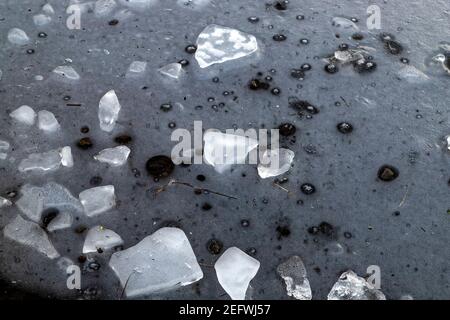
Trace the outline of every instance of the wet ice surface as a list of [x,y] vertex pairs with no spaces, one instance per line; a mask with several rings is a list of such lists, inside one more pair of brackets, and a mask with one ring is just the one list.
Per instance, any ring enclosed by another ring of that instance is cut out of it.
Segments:
[[263,153],[261,163],[257,166],[259,176],[264,179],[281,175],[289,171],[295,156],[294,152],[288,149],[280,148],[281,149],[267,150]]
[[104,213],[115,207],[116,202],[115,189],[112,185],[105,186],[97,187],[82,191],[79,195],[80,201],[84,208],[86,215],[90,217],[98,215]]
[[[0,230],[21,212],[15,204],[20,198],[20,189],[25,183],[40,186],[51,180],[63,185],[75,195],[94,186],[115,185],[118,206],[104,214],[92,217],[70,211],[74,219],[71,228],[51,232],[49,236],[59,252],[81,267],[89,265],[78,261],[87,230],[96,225],[104,225],[121,235],[127,249],[161,227],[174,224],[184,230],[201,264],[212,266],[224,250],[213,256],[206,245],[211,238],[220,240],[224,247],[237,246],[261,262],[261,275],[251,281],[254,299],[287,298],[285,285],[275,268],[294,254],[300,254],[307,269],[314,299],[325,299],[341,271],[350,269],[365,276],[367,266],[375,264],[381,267],[383,291],[389,299],[398,299],[407,293],[417,299],[450,297],[450,290],[446,284],[448,247],[441,244],[449,242],[448,202],[449,154],[442,146],[442,138],[450,133],[448,125],[448,73],[444,67],[446,48],[449,5],[447,1],[429,2],[412,1],[379,2],[382,12],[382,30],[368,31],[366,25],[366,3],[306,0],[300,4],[291,0],[286,11],[267,8],[264,2],[242,8],[242,1],[156,1],[145,10],[127,1],[116,1],[117,7],[101,18],[96,15],[93,2],[83,7],[82,30],[69,30],[66,25],[68,1],[49,1],[56,11],[50,24],[38,27],[33,22],[33,15],[48,14],[41,6],[46,2],[24,1],[0,2],[0,33],[5,44],[0,50],[2,116],[0,120],[0,139],[10,143],[6,159],[0,161],[0,195],[15,205],[0,209]],[[145,163],[152,156],[169,155],[174,144],[169,140],[174,128],[192,128],[193,120],[202,120],[204,129],[253,128],[276,128],[287,121],[298,128],[297,134],[282,139],[280,146],[295,151],[293,166],[283,175],[262,180],[255,165],[232,166],[230,171],[219,175],[208,165],[177,166],[169,178],[155,182],[146,174]],[[9,280],[22,280],[17,287],[40,291],[42,295],[84,297],[81,293],[67,292],[64,281],[48,271],[57,261],[41,262],[42,255],[12,241],[0,241],[0,276]],[[195,45],[199,34],[210,24],[225,26],[256,37],[259,50],[250,56],[200,69],[194,54],[185,52],[186,45]],[[32,154],[55,150],[62,146],[71,146],[75,165],[42,175],[38,172],[18,173],[19,162]],[[358,74],[351,63],[338,63],[339,71],[331,75],[324,71],[325,60],[334,54],[342,42],[354,49],[365,49],[377,64],[375,72]],[[229,298],[217,281],[214,268],[202,267],[206,277],[193,285],[162,294],[157,298]],[[100,261],[101,269],[83,275],[83,292],[97,288],[97,298],[116,298],[121,286],[105,261]],[[62,128],[54,133],[42,132],[37,125],[26,126],[10,118],[9,114],[22,105],[30,105],[35,111],[48,110],[56,116]],[[101,130],[98,119],[98,104],[102,96],[111,89],[115,90],[123,108],[111,133]],[[102,150],[120,145],[114,139],[125,133],[133,139],[126,145],[134,151],[122,168],[113,168],[92,159]],[[157,72],[160,67],[183,59],[189,61],[180,80],[167,79]],[[155,196],[152,190],[168,183],[171,179],[189,183],[195,187],[235,196],[231,199],[181,186],[173,186]],[[377,36],[382,32],[392,33],[404,49],[400,55],[391,55]],[[397,167],[401,175],[388,184],[377,179],[377,171],[384,163]],[[320,113],[298,112],[288,106],[292,96],[308,101],[319,109]],[[405,66],[412,66],[430,78],[422,83],[411,82],[398,74]],[[30,39],[24,46],[8,41],[8,33],[13,28],[21,28]],[[147,69],[138,77],[125,77],[132,61],[147,61]],[[332,23],[334,17],[357,18],[356,26],[343,31]],[[72,66],[80,78],[72,80],[51,72],[58,66]],[[308,229],[325,221],[334,226],[334,233],[309,233]],[[255,77],[271,86],[269,90],[249,91],[248,82]],[[345,136],[335,128],[339,122],[350,122],[355,129]],[[300,79],[291,77],[291,69],[300,69],[306,63],[312,67]],[[317,188],[315,194],[305,195],[299,187],[309,182]],[[89,137],[93,145],[88,149],[78,148],[79,139]],[[273,41],[274,34],[285,34],[287,39],[281,42]],[[164,113],[159,106],[169,103],[173,108]],[[363,35],[362,41],[350,38],[356,31]],[[270,92],[275,86],[282,90],[278,97]],[[256,24],[247,19],[253,16],[260,18]],[[299,44],[302,38],[310,40],[308,44]],[[421,275],[411,281],[411,272]]]
[[118,118],[121,107],[117,96],[114,90],[110,90],[102,97],[99,103],[98,117],[100,122],[100,127],[103,131],[110,132],[114,129],[116,122]]
[[219,283],[222,287],[233,300],[244,300],[251,280],[255,277],[261,264],[255,259],[236,247],[233,247],[226,250],[217,261],[214,266]]
[[62,148],[49,151],[41,153],[34,153],[29,155],[19,163],[18,168],[19,171],[24,172],[32,171],[45,172],[53,171],[59,169],[61,166],[66,167],[73,167],[73,160],[70,147],[67,146]]
[[189,285],[203,278],[203,273],[198,264],[196,257],[186,236],[182,230],[175,228],[162,228],[151,235],[145,238],[136,245],[123,251],[114,253],[111,258],[109,264],[116,274],[125,290],[127,297],[134,297],[163,292],[176,288]]
[[112,148],[108,148],[101,151],[96,156],[95,154],[94,159],[100,162],[109,164],[112,166],[121,166],[125,164],[127,160],[130,153],[130,149],[128,147],[124,146],[117,146],[119,147]]
[[38,123],[39,129],[40,129],[47,132],[52,133],[56,131],[60,128],[60,126],[54,114],[46,110],[43,110],[38,112]]
[[10,113],[10,117],[19,123],[31,126],[35,123],[36,119],[36,113],[31,107],[24,105]]
[[376,289],[372,286],[363,278],[357,275],[352,271],[347,271],[341,275],[338,281],[336,282],[328,295],[328,300],[386,300],[385,295],[381,291]]
[[119,246],[123,244],[123,240],[118,234],[111,230],[105,228],[101,226],[95,226],[88,231],[84,244],[83,249],[83,254],[89,253],[102,252],[113,248]]
[[301,258],[297,256],[293,256],[286,261],[281,264],[277,267],[277,271],[280,276],[284,281],[286,285],[287,295],[292,297],[298,300],[312,300],[312,294],[311,289],[307,275],[306,269]]

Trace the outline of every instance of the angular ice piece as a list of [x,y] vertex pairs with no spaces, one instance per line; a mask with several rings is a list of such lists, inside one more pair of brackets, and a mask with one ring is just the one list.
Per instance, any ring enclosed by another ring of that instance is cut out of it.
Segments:
[[5,237],[13,241],[15,241],[23,245],[28,246],[47,256],[48,258],[53,259],[57,258],[60,256],[50,241],[46,233],[38,224],[25,220],[18,215],[13,221],[6,225],[3,231]]
[[69,66],[58,66],[52,71],[57,75],[66,79],[73,80],[79,80],[80,78],[79,74],[77,73],[73,67]]
[[147,62],[141,61],[133,61],[130,65],[129,69],[128,70],[128,75],[136,75],[145,72],[147,66]]
[[126,163],[127,160],[131,150],[128,147],[124,146],[117,146],[119,147],[105,149],[101,151],[100,152],[99,154],[94,156],[94,159],[100,162],[110,164],[108,165],[115,166],[121,166]]
[[33,16],[33,21],[36,26],[42,26],[46,25],[50,23],[52,19],[50,16],[43,14],[38,14]]
[[260,163],[257,168],[259,176],[264,179],[281,175],[285,173],[290,170],[295,154],[293,151],[287,149],[281,148],[282,149],[270,150],[266,150],[263,155]]
[[166,65],[159,69],[158,70],[160,73],[171,78],[175,79],[179,79],[182,74],[183,70],[182,69],[182,65],[179,63],[172,63],[167,65]]
[[103,186],[97,187],[82,191],[79,195],[79,198],[86,214],[89,218],[103,213],[111,209],[115,206],[116,202],[115,191],[114,186],[109,185],[107,186]]
[[399,70],[397,74],[399,78],[403,79],[410,83],[416,84],[418,83],[422,83],[430,79],[429,78],[425,73],[424,73],[418,69],[413,66],[406,66]]
[[42,212],[47,209],[56,209],[61,212],[83,212],[83,208],[79,200],[72,196],[72,194],[65,187],[54,182],[50,182],[40,187],[27,184],[20,189],[21,197],[16,203],[17,206],[22,213],[29,219],[40,224],[42,217]]
[[58,169],[62,165],[68,167],[73,166],[73,160],[71,154],[71,147],[64,147],[64,148],[52,150],[47,152],[30,154],[28,158],[24,159],[19,163],[18,170],[22,172],[32,171],[37,170],[44,171],[44,172]]
[[95,253],[100,250],[105,251],[114,248],[123,244],[123,240],[118,234],[111,230],[105,228],[101,226],[95,226],[88,231],[84,244],[83,249],[83,254],[91,253]]
[[116,4],[115,0],[97,0],[95,3],[94,12],[97,17],[103,17],[108,15],[112,13],[116,6]]
[[12,205],[12,202],[9,200],[0,196],[0,208],[8,207]]
[[74,162],[70,146],[67,146],[60,149],[61,163],[62,166],[67,167],[73,167],[74,163]]
[[99,110],[98,115],[100,123],[100,127],[103,131],[110,132],[114,129],[121,107],[120,103],[114,90],[110,90],[102,97],[99,103]]
[[228,248],[217,261],[214,266],[217,276],[219,282],[222,287],[233,300],[244,300],[250,282],[258,272],[260,265],[259,261],[248,255],[236,247]]
[[361,51],[353,50],[337,50],[334,54],[334,58],[341,63],[345,64],[364,59],[364,57]]
[[28,44],[30,40],[26,33],[21,29],[17,28],[13,28],[9,30],[7,38],[11,43],[19,45],[24,45]]
[[45,14],[49,15],[53,15],[55,12],[51,4],[47,3],[48,4],[43,5],[42,10]]
[[36,116],[35,112],[31,107],[24,105],[10,113],[10,117],[20,123],[31,126],[34,125]]
[[144,239],[136,245],[126,250],[114,253],[111,258],[109,264],[118,277],[128,297],[134,297],[167,291],[191,284],[203,278],[203,273],[198,263],[188,239],[183,231],[177,228],[162,228]]
[[51,220],[51,221],[46,228],[48,232],[53,232],[59,230],[66,229],[71,227],[73,222],[73,218],[71,214],[68,212],[59,212],[54,219]]
[[42,130],[51,133],[57,131],[60,127],[60,126],[56,118],[53,113],[46,110],[43,110],[38,112],[38,128]]
[[343,30],[347,30],[352,32],[357,31],[359,30],[358,26],[352,21],[349,19],[341,17],[334,17],[331,22],[332,26]]
[[312,293],[311,288],[309,282],[307,278],[307,274],[306,269],[300,257],[296,256],[293,256],[277,267],[277,271],[280,276],[285,282],[288,296],[293,297],[298,300],[312,300]]
[[214,64],[217,64],[245,57],[250,55],[258,50],[258,44],[256,38],[252,35],[230,28],[212,24],[206,27],[199,35],[197,41],[197,49],[195,53],[195,57],[200,67],[205,68]]
[[204,135],[204,159],[207,164],[214,166],[216,171],[222,173],[233,164],[245,164],[247,155],[258,146],[258,141],[249,137],[232,134],[220,133],[222,132],[207,131]]
[[328,295],[328,300],[386,300],[385,295],[381,291],[376,289],[362,277],[357,276],[357,274],[350,270],[343,273],[333,287]]

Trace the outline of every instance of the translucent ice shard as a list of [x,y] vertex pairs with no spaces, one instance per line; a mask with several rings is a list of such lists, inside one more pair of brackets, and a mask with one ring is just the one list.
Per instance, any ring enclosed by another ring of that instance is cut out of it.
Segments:
[[31,107],[24,105],[10,113],[10,117],[20,123],[31,126],[35,124],[36,114],[35,112]]
[[245,164],[248,154],[258,146],[258,141],[249,137],[232,134],[229,134],[218,132],[209,131],[204,134],[204,159],[207,164],[214,166],[215,170],[221,173],[228,169],[232,164]]
[[258,44],[256,38],[252,35],[230,28],[212,24],[206,27],[199,35],[197,41],[197,50],[195,53],[195,57],[200,67],[205,68],[214,64],[217,64],[245,57],[250,55],[258,50]]
[[8,207],[12,205],[12,202],[9,200],[0,196],[0,209],[6,207]]
[[33,21],[36,26],[42,26],[46,25],[50,23],[52,19],[50,16],[43,14],[38,14],[33,16]]
[[164,75],[174,79],[179,79],[183,73],[182,66],[180,63],[172,63],[167,65],[162,67],[163,68],[158,69],[159,72]]
[[114,129],[117,120],[121,109],[121,106],[114,90],[110,90],[102,97],[99,103],[99,110],[98,115],[100,123],[100,126],[103,131],[110,132]]
[[406,66],[399,70],[397,74],[399,78],[403,79],[410,83],[422,83],[430,79],[429,78],[425,73],[424,73],[418,69],[413,66]]
[[244,300],[250,282],[258,272],[260,265],[259,261],[251,257],[236,247],[228,248],[217,261],[214,266],[217,276],[219,282],[222,287],[233,300]]
[[104,186],[92,188],[81,192],[79,195],[79,198],[87,216],[92,217],[106,212],[114,207],[116,203],[115,190],[113,185],[107,185],[109,186]]
[[42,130],[49,133],[52,133],[56,131],[60,128],[60,126],[56,118],[53,113],[46,110],[43,110],[38,112],[38,128]]
[[141,74],[145,72],[147,66],[147,62],[141,61],[133,61],[130,65],[130,66],[128,70],[127,76],[135,76]]
[[19,163],[18,170],[22,172],[33,171],[50,171],[58,169],[61,165],[67,167],[73,167],[73,161],[70,147],[64,147],[64,148],[52,150],[47,152],[30,154],[27,158],[24,159]]
[[5,237],[11,240],[32,248],[52,259],[58,258],[60,256],[50,241],[46,233],[38,224],[25,220],[18,215],[13,221],[6,225],[3,231]]
[[9,150],[10,146],[9,142],[1,140],[0,141],[0,160],[5,160],[7,157],[7,151]]
[[68,212],[83,212],[83,208],[79,200],[72,196],[72,194],[65,187],[54,182],[49,182],[41,187],[28,184],[25,185],[20,189],[21,197],[16,203],[17,206],[22,213],[29,219],[37,223],[41,222],[42,216],[42,212],[47,209],[56,209],[61,212],[67,211]]
[[53,15],[55,12],[51,4],[47,3],[48,4],[43,5],[42,10],[45,14],[49,15]]
[[95,253],[99,251],[99,250],[104,251],[114,248],[123,244],[123,240],[118,234],[111,230],[105,228],[101,226],[95,226],[89,230],[86,236],[83,248],[83,254],[91,253]]
[[48,232],[54,232],[54,231],[66,229],[71,227],[73,222],[73,218],[71,214],[68,212],[59,212],[54,219],[51,220],[51,221],[46,228]]
[[338,29],[343,30],[347,30],[351,32],[354,32],[359,30],[358,26],[352,21],[349,19],[342,17],[334,17],[331,22],[332,26]]
[[109,264],[118,277],[128,297],[134,297],[167,291],[191,284],[203,278],[203,273],[198,263],[188,239],[182,230],[175,228],[162,228],[144,239],[136,245],[126,250],[114,253],[111,258]]
[[352,271],[347,271],[342,274],[337,282],[336,282],[328,295],[328,300],[386,300],[385,295],[381,291],[376,289],[369,283],[363,278],[358,276]]
[[17,28],[13,28],[9,30],[8,35],[7,37],[10,42],[17,45],[24,45],[28,44],[30,40],[26,33],[21,29]]
[[126,163],[127,160],[130,153],[130,149],[128,147],[124,146],[117,146],[119,147],[105,149],[101,151],[100,152],[99,154],[94,156],[94,159],[100,162],[110,164],[108,165],[115,166],[121,166]]
[[79,74],[77,73],[73,67],[69,66],[58,66],[52,71],[56,74],[61,77],[65,79],[74,80],[79,80],[80,78]]
[[94,12],[97,17],[103,17],[111,14],[114,9],[115,9],[117,5],[115,1],[116,0],[96,0],[94,8]]
[[281,175],[285,173],[290,170],[295,154],[293,151],[287,149],[281,148],[282,149],[270,150],[266,150],[263,154],[261,161],[257,168],[259,176],[264,179]]
[[285,282],[288,296],[293,297],[298,300],[312,300],[312,293],[311,288],[309,282],[307,278],[307,274],[306,269],[300,257],[296,256],[293,256],[283,263],[277,267],[277,271],[280,276]]

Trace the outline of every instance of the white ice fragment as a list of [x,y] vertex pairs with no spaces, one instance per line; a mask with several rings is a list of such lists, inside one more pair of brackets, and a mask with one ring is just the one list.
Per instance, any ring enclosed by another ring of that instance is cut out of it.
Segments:
[[100,250],[105,251],[114,248],[123,244],[123,240],[118,234],[111,230],[105,228],[101,226],[95,226],[88,231],[84,244],[83,249],[83,254],[91,253],[95,253]]
[[158,70],[160,73],[171,78],[175,79],[179,79],[183,73],[182,66],[180,63],[172,63],[167,65],[166,65],[159,69]]
[[54,232],[54,231],[66,229],[72,226],[73,220],[73,219],[72,215],[68,212],[63,211],[65,212],[59,212],[56,216],[56,217],[52,219],[46,228],[48,232]]
[[114,90],[110,90],[102,97],[99,103],[99,110],[98,115],[100,123],[100,127],[103,131],[110,132],[114,129],[117,120],[121,109],[121,106]]
[[107,186],[103,186],[97,187],[82,191],[79,195],[79,198],[86,214],[89,218],[106,212],[114,207],[116,203],[115,190],[113,185],[109,185]]
[[8,40],[12,43],[18,45],[24,45],[28,44],[30,40],[26,33],[21,29],[17,28],[13,28],[9,30],[8,35]]
[[45,14],[38,14],[33,16],[33,21],[36,26],[42,26],[46,25],[50,23],[52,19],[51,17]]
[[363,278],[358,276],[354,272],[350,270],[342,274],[337,282],[336,282],[328,295],[328,300],[386,300],[385,295],[381,291],[376,289],[369,283]]
[[47,3],[48,4],[43,5],[42,10],[45,14],[49,15],[53,15],[55,12],[51,4]]
[[56,118],[53,113],[46,110],[43,110],[38,112],[38,128],[42,130],[49,133],[52,133],[56,131],[60,128],[60,126]]
[[44,77],[41,75],[37,75],[33,78],[37,81],[41,81],[44,80]]
[[293,297],[298,300],[312,300],[312,293],[309,281],[307,278],[307,274],[306,269],[300,257],[296,256],[293,256],[277,267],[277,271],[280,276],[285,282],[288,296]]
[[399,78],[403,79],[410,83],[415,84],[422,83],[430,79],[429,78],[425,73],[424,73],[418,69],[413,66],[404,66],[403,68],[399,70],[397,74]]
[[9,150],[10,146],[9,142],[1,140],[0,141],[0,160],[5,160],[7,157],[7,153],[5,153]]
[[40,224],[42,216],[42,212],[47,209],[56,209],[61,212],[67,211],[68,212],[83,212],[83,208],[79,200],[72,196],[72,194],[65,187],[54,182],[50,182],[40,187],[27,184],[20,189],[21,197],[16,203],[17,206],[22,213],[29,219]]
[[352,32],[357,31],[359,30],[358,26],[352,21],[349,19],[342,17],[334,17],[331,22],[332,26],[339,29],[343,30],[347,30]]
[[103,17],[111,14],[114,9],[115,9],[116,5],[116,4],[115,0],[96,0],[94,8],[94,12],[97,17]]
[[46,233],[38,224],[24,220],[19,214],[16,218],[7,225],[5,227],[3,231],[5,237],[11,240],[32,248],[52,259],[58,258],[60,256],[50,241]]
[[234,134],[230,134],[213,131],[207,131],[204,135],[204,159],[207,164],[214,166],[215,170],[222,173],[234,164],[245,164],[248,154],[258,146],[258,141],[252,138]]
[[59,76],[65,78],[63,79],[75,80],[79,80],[80,78],[79,74],[77,73],[73,67],[69,66],[58,66],[52,71]]
[[62,166],[67,167],[73,167],[74,163],[74,162],[70,146],[67,146],[60,149],[61,163]]
[[37,170],[46,172],[58,169],[62,165],[66,167],[73,167],[73,160],[71,154],[71,147],[65,147],[63,148],[57,149],[46,152],[40,153],[35,153],[31,154],[26,158],[19,163],[18,170],[22,172],[33,171]]
[[9,116],[18,122],[29,126],[30,126],[34,125],[36,117],[36,113],[35,112],[31,107],[24,105],[11,112]]
[[12,202],[9,200],[0,196],[0,209],[6,207],[8,207],[12,205]]
[[117,167],[117,166],[121,166],[126,163],[127,160],[131,150],[128,147],[124,146],[118,146],[114,148],[109,148],[102,150],[99,154],[94,156],[94,159],[100,162],[109,164],[109,165]]
[[136,245],[126,250],[114,253],[111,258],[109,264],[118,277],[128,297],[134,297],[167,291],[191,284],[203,278],[203,273],[198,263],[188,239],[183,231],[177,228],[162,228],[144,239]]
[[206,27],[199,35],[197,41],[197,49],[195,54],[195,58],[201,68],[205,68],[214,64],[217,64],[245,57],[250,55],[258,50],[258,44],[256,38],[252,35],[230,28],[212,24]]
[[236,247],[228,248],[217,261],[214,266],[217,276],[219,282],[222,287],[233,300],[244,300],[250,282],[258,272],[260,265],[259,261],[248,255]]
[[147,66],[147,62],[143,61],[133,61],[130,65],[128,70],[128,74],[127,75],[131,76],[139,74],[141,74],[144,72],[145,72]]
[[261,161],[257,168],[259,176],[264,179],[281,175],[285,173],[290,170],[295,154],[293,151],[287,149],[281,148],[282,149],[270,150],[266,150],[263,154]]

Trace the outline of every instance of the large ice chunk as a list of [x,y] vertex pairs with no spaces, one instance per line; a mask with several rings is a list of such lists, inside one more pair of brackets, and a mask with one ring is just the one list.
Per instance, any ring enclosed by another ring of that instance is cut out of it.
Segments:
[[213,131],[207,131],[204,135],[204,159],[207,164],[214,166],[215,170],[221,173],[228,169],[232,164],[245,164],[248,154],[258,146],[258,141],[252,138],[234,134],[230,134]]
[[26,33],[21,29],[17,28],[13,28],[9,30],[8,35],[7,37],[10,42],[17,45],[24,45],[28,44],[30,40]]
[[47,209],[57,209],[62,212],[65,211],[74,212],[83,212],[83,208],[80,203],[65,187],[54,182],[49,182],[41,187],[28,184],[25,185],[20,189],[21,197],[16,203],[17,206],[27,218],[35,222],[41,222],[42,212]]
[[114,129],[121,107],[120,103],[114,90],[110,90],[102,97],[99,103],[99,110],[98,115],[100,123],[100,127],[103,131],[110,132]]
[[92,217],[106,212],[114,207],[116,203],[115,190],[113,185],[103,186],[97,187],[82,191],[79,195],[79,198],[87,216]]
[[5,237],[11,240],[32,248],[52,259],[58,258],[60,256],[50,241],[46,233],[38,224],[25,220],[18,215],[13,221],[6,225],[3,231]]
[[57,75],[65,79],[74,80],[79,80],[80,78],[79,74],[77,73],[73,67],[69,66],[58,66],[52,71]]
[[105,228],[101,226],[95,226],[88,231],[84,244],[83,249],[83,254],[92,253],[98,252],[99,250],[104,251],[114,248],[123,244],[123,240],[118,234],[111,230]]
[[197,41],[197,50],[195,53],[195,57],[200,67],[205,68],[214,64],[217,64],[245,57],[257,51],[258,49],[258,44],[256,38],[252,35],[230,28],[212,24],[206,27],[199,35]]
[[51,133],[57,131],[60,127],[60,126],[56,118],[53,113],[46,110],[43,110],[38,112],[38,128],[46,132]]
[[270,150],[266,150],[263,154],[261,161],[257,168],[259,176],[264,179],[281,175],[285,173],[290,170],[295,154],[292,150],[281,148],[280,149]]
[[59,169],[61,165],[65,167],[73,167],[73,160],[71,152],[71,148],[67,146],[59,149],[52,150],[47,152],[30,154],[27,158],[24,159],[19,163],[18,170],[22,172],[35,171],[41,171],[45,172],[54,170]]
[[144,239],[136,245],[126,250],[114,253],[111,258],[109,264],[118,277],[128,297],[133,297],[137,296],[163,292],[193,283],[203,278],[203,273],[198,263],[188,239],[182,230],[175,228],[162,228]]
[[10,117],[14,119],[16,121],[23,124],[31,126],[35,124],[36,115],[35,111],[30,107],[26,105],[23,105],[12,112],[10,113]]
[[277,267],[277,271],[280,276],[285,282],[288,296],[293,297],[298,300],[312,300],[312,293],[311,289],[307,275],[306,269],[300,257],[296,256],[293,256]]
[[183,73],[182,66],[180,63],[173,63],[166,65],[157,70],[164,75],[174,79],[179,79]]
[[236,247],[231,247],[224,252],[214,265],[219,283],[227,293],[233,300],[244,300],[250,282],[258,272],[260,265],[259,261],[248,255]]
[[357,276],[357,274],[350,270],[342,274],[337,282],[336,282],[328,295],[328,300],[386,300],[385,295],[381,291],[376,289],[362,277]]
[[114,148],[108,148],[103,150],[99,152],[99,154],[94,156],[94,159],[100,162],[110,164],[108,165],[115,166],[121,166],[125,164],[131,151],[128,147],[124,146],[118,146]]

